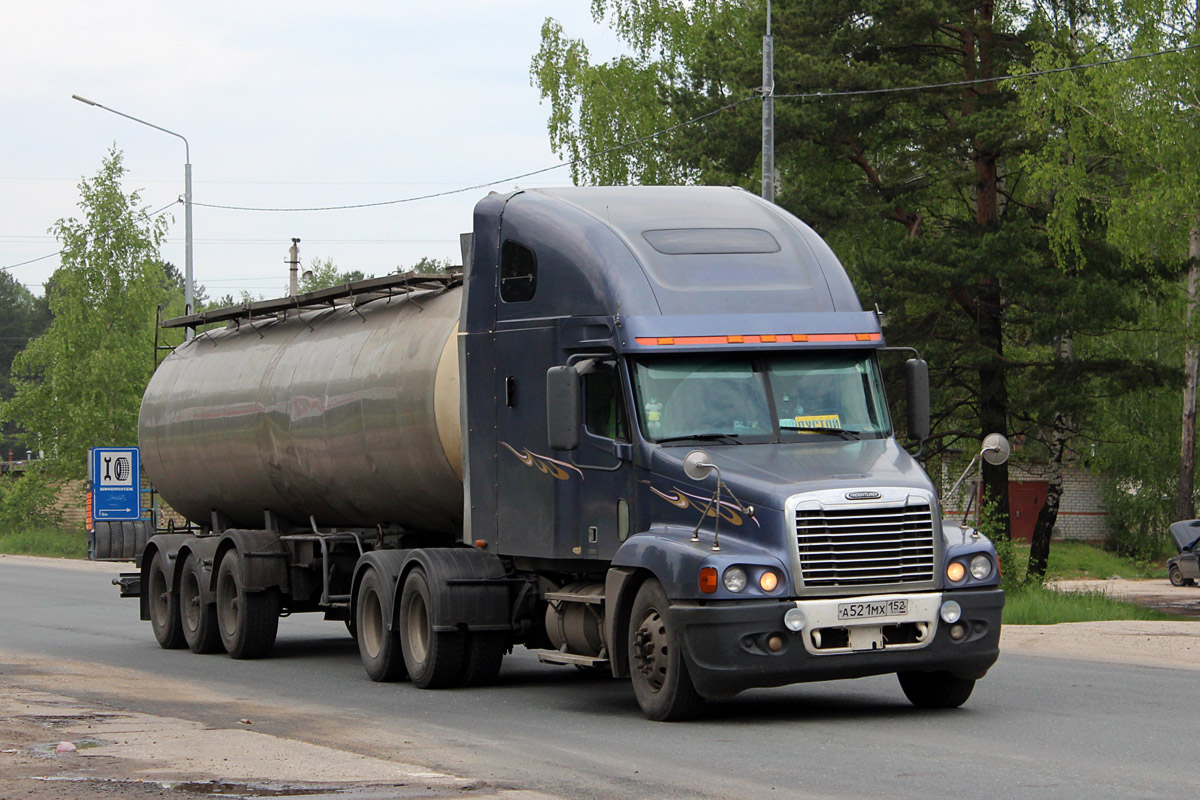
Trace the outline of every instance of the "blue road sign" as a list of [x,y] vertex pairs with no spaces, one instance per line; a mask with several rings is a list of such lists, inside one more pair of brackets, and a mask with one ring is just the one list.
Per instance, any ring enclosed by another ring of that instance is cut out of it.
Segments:
[[89,470],[93,501],[93,518],[98,521],[130,521],[139,519],[141,515],[140,490],[140,454],[137,447],[129,448],[92,448]]

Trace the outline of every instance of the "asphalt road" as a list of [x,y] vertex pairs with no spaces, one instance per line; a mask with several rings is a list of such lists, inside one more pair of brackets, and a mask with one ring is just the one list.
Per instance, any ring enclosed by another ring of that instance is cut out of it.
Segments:
[[96,682],[80,681],[70,693],[82,699],[112,701],[100,678],[109,670],[130,669],[170,680],[175,689],[124,698],[133,710],[170,715],[218,726],[230,724],[228,708],[210,702],[213,696],[254,706],[258,730],[394,758],[503,787],[531,789],[569,798],[814,797],[982,798],[1027,797],[1151,798],[1186,795],[1196,751],[1196,671],[1004,655],[962,710],[924,713],[909,706],[892,676],[754,691],[709,706],[705,718],[686,724],[657,724],[642,719],[628,683],[540,664],[523,649],[506,658],[498,686],[430,693],[405,684],[374,684],[367,679],[343,626],[311,616],[282,619],[275,656],[252,662],[159,649],[134,600],[120,600],[108,574],[0,558],[0,682],[24,656],[94,664]]

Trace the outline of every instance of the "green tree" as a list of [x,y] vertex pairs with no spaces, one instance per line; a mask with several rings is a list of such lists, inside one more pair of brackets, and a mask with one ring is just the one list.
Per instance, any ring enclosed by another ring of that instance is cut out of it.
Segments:
[[[1111,424],[1101,460],[1123,477],[1109,494],[1118,525],[1130,527],[1119,534],[1134,535],[1144,521],[1194,517],[1196,397],[1200,359],[1194,330],[1200,266],[1200,168],[1193,158],[1200,141],[1195,121],[1200,105],[1194,90],[1200,82],[1200,63],[1192,52],[1142,58],[1084,71],[1058,72],[1037,78],[1021,95],[1028,121],[1048,138],[1049,144],[1031,165],[1032,185],[1051,199],[1048,227],[1058,262],[1065,269],[1091,270],[1089,247],[1096,240],[1108,242],[1131,265],[1154,265],[1175,280],[1171,288],[1188,297],[1175,318],[1184,320],[1178,348],[1167,348],[1184,368],[1169,375],[1172,384],[1182,387],[1182,430],[1171,488],[1175,510],[1164,511],[1163,432],[1159,425],[1146,426],[1148,412],[1181,405],[1143,394],[1117,399],[1126,415]],[[1126,0],[1110,5],[1109,16],[1090,19],[1064,17],[1048,20],[1061,47],[1039,47],[1034,66],[1044,69],[1083,66],[1197,43],[1195,0]],[[1155,359],[1162,363],[1162,335],[1153,336]],[[1098,349],[1130,346],[1119,336]],[[1155,302],[1150,315],[1162,327],[1162,308]],[[1137,416],[1140,425],[1127,426]]]
[[[1030,189],[1026,163],[1052,140],[1052,132],[1031,131],[1008,75],[1027,70],[1036,49],[1063,47],[1047,17],[1111,21],[1106,2],[1019,3],[875,0],[793,0],[774,4],[777,202],[812,224],[841,254],[867,305],[878,301],[889,320],[888,340],[917,345],[933,364],[937,398],[931,454],[995,430],[1023,439],[1025,457],[1060,464],[1071,438],[1081,436],[1094,404],[1140,378],[1139,365],[1076,345],[1133,324],[1142,287],[1155,281],[1151,270],[1123,271],[1118,251],[1107,241],[1088,243],[1088,270],[1059,268],[1046,229],[1054,198]],[[593,16],[612,27],[631,52],[602,65],[590,63],[586,46],[549,19],[531,72],[548,105],[551,143],[575,163],[577,182],[686,182],[734,184],[757,191],[760,172],[760,108],[744,100],[760,89],[763,4],[696,0],[594,0]],[[984,465],[984,481],[1007,536],[1007,466]],[[1057,503],[1049,503],[1037,526],[1048,533],[1056,519]]]
[[47,289],[47,300],[53,319],[47,330],[16,357],[13,367],[14,397],[0,407],[0,417],[20,424],[52,458],[50,469],[56,477],[83,477],[87,449],[93,445],[136,445],[138,413],[142,394],[152,370],[156,307],[173,299],[158,251],[166,229],[166,220],[149,217],[136,191],[126,194],[119,185],[124,172],[121,153],[114,148],[103,160],[98,174],[79,183],[82,218],[62,218],[51,228],[62,246],[61,265]]
[[[14,358],[33,339],[40,335],[49,323],[50,316],[45,297],[36,297],[27,289],[6,272],[0,271],[0,403],[11,398],[14,391],[10,375]],[[8,460],[10,451],[18,458],[24,458],[26,450],[34,448],[34,442],[26,439],[18,426],[12,422],[5,422],[0,428],[0,460]]]
[[299,292],[304,293],[346,284],[355,281],[362,280],[366,277],[362,271],[358,270],[340,271],[332,258],[319,259],[314,257],[309,268],[299,280]]

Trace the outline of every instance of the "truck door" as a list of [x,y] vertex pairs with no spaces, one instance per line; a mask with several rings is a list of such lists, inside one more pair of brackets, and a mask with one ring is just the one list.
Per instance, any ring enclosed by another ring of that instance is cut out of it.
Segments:
[[577,554],[587,558],[611,559],[620,545],[630,534],[631,520],[635,519],[632,509],[634,476],[626,387],[617,362],[599,362],[593,371],[583,376],[583,417],[579,448],[573,455],[573,462],[583,473],[582,490],[575,497],[561,496],[559,502],[559,514],[567,519],[573,516],[578,520],[575,531]]

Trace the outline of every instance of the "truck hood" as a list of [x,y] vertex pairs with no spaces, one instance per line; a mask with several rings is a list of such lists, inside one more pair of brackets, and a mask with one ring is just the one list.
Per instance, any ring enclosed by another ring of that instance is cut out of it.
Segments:
[[[934,492],[932,482],[912,457],[892,438],[871,440],[808,442],[789,444],[760,444],[726,445],[706,443],[698,447],[658,448],[653,467],[654,472],[669,478],[682,477],[683,458],[694,449],[703,449],[720,470],[722,479],[743,502],[769,508],[782,509],[785,499],[797,493],[830,489],[847,490],[863,488],[902,487]],[[714,481],[710,477],[705,483],[710,492]]]

